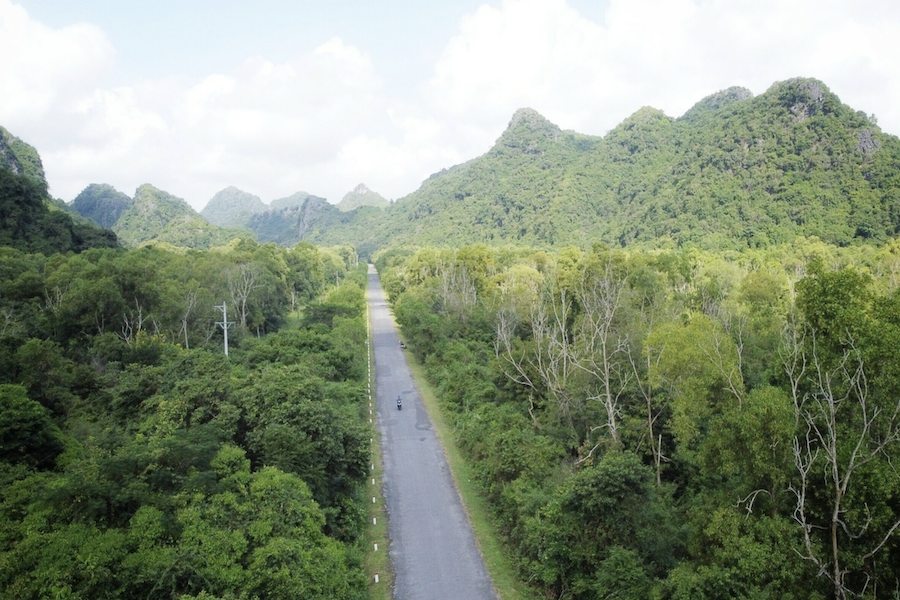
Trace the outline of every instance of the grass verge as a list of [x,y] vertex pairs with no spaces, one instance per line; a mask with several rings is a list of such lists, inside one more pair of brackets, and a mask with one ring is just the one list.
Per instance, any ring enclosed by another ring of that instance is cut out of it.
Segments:
[[500,600],[525,600],[533,597],[527,587],[517,579],[513,566],[504,553],[500,539],[492,524],[488,507],[483,497],[479,494],[468,465],[463,459],[456,445],[451,426],[446,422],[438,404],[435,392],[428,382],[422,365],[410,351],[406,357],[437,435],[440,440],[453,476],[474,531],[477,543]]
[[[377,426],[377,417],[374,394],[375,386],[373,349],[371,343],[371,325],[370,316],[367,309],[367,319],[369,352],[368,357],[368,377],[369,389],[366,412],[370,414],[372,438],[371,447],[371,467],[367,486],[366,505],[372,509],[368,519],[366,538],[363,545],[365,553],[365,569],[368,579],[368,599],[373,600],[392,600],[393,574],[389,556],[390,543],[389,539],[383,489],[383,468],[380,432]],[[374,542],[378,542],[378,551],[374,550]],[[372,497],[376,498],[374,503],[368,502]],[[374,581],[377,572],[379,581]]]
[[[387,523],[382,484],[382,472],[380,434],[373,423],[372,450],[372,469],[367,488],[367,499],[375,498],[375,503],[367,502],[367,506],[371,506],[371,514],[368,518],[367,538],[364,544],[366,554],[365,567],[369,582],[368,594],[369,600],[388,600],[392,598],[393,575],[389,557],[389,541]],[[378,542],[378,550],[374,551],[374,542]],[[375,583],[375,573],[379,575],[379,582]]]

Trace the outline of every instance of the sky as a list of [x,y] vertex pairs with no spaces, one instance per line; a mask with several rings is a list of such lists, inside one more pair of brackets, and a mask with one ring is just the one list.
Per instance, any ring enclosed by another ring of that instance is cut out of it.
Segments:
[[199,212],[216,192],[233,185],[268,202],[303,191],[337,202],[361,182],[390,200],[413,193],[430,174],[485,154],[497,140],[518,108],[531,107],[563,129],[602,136],[644,105],[676,118],[704,97],[732,86],[744,86],[757,96],[780,80],[814,76],[853,109],[875,116],[883,132],[900,135],[900,61],[895,59],[900,32],[900,3],[895,0],[351,0],[116,0],[0,0],[0,124],[40,152],[52,195],[69,202],[91,183],[108,183],[130,196],[145,182],[185,200]]

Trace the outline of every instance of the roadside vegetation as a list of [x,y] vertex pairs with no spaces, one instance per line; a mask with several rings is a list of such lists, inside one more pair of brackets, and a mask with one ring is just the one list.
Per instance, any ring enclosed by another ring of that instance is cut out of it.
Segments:
[[[305,245],[289,250],[244,240],[206,253],[147,246],[136,250],[96,249],[77,254],[32,254],[0,247],[0,595],[12,599],[76,598],[282,598],[361,599],[368,595],[364,566],[371,428],[366,417],[365,266],[357,266],[352,248],[320,249]],[[229,356],[223,354],[222,303],[228,308]]]
[[895,468],[900,454],[900,324],[897,291],[900,260],[899,245],[836,247],[812,238],[762,250],[726,254],[689,250],[641,252],[613,251],[599,243],[587,252],[572,247],[551,252],[469,246],[456,250],[425,249],[385,251],[375,260],[410,349],[421,362],[520,577],[539,595],[551,598],[894,598],[900,589],[895,565],[900,564],[900,478]]

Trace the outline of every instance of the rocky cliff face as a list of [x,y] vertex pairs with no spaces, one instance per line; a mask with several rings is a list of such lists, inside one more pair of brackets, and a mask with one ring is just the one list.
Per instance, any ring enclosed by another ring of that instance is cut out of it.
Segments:
[[45,175],[40,157],[36,149],[10,133],[0,125],[0,168],[18,175],[23,175],[46,188],[47,184]]

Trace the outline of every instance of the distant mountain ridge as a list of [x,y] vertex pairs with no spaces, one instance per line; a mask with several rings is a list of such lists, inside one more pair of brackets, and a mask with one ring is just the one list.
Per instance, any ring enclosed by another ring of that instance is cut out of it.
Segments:
[[124,244],[134,247],[149,241],[154,241],[171,244],[175,246],[199,249],[206,249],[224,244],[236,237],[251,237],[251,234],[235,229],[226,229],[211,224],[190,207],[184,200],[156,188],[148,183],[137,188],[133,203],[114,224],[113,229]]
[[214,195],[200,212],[203,217],[212,224],[222,227],[246,227],[252,216],[267,211],[268,207],[259,197],[239,189],[233,186],[229,186]]
[[900,139],[884,133],[866,115],[843,104],[820,80],[799,78],[777,83],[759,97],[742,88],[731,88],[704,98],[677,120],[652,107],[641,108],[602,138],[561,130],[530,108],[517,111],[495,145],[484,155],[430,176],[418,190],[398,200],[377,220],[350,228],[362,243],[367,243],[365,231],[376,230],[379,245],[388,241],[451,246],[478,242],[545,246],[602,242],[615,246],[672,246],[691,245],[719,249],[740,249],[790,241],[799,236],[815,236],[834,244],[887,240],[900,232]]
[[70,208],[82,216],[110,230],[132,204],[133,200],[125,194],[106,184],[91,184],[73,200]]
[[[256,235],[258,241],[291,245],[303,240],[319,245],[352,244],[366,253],[389,244],[452,246],[475,243],[546,247],[572,244],[584,247],[598,241],[620,247],[696,247],[739,250],[814,236],[835,245],[886,241],[900,233],[900,139],[881,131],[874,119],[845,105],[819,80],[799,78],[775,83],[759,97],[742,87],[729,88],[703,98],[680,117],[673,118],[652,107],[642,107],[603,137],[562,130],[530,107],[517,110],[493,147],[481,156],[432,174],[412,193],[378,209],[363,200],[377,196],[361,184],[338,207],[303,191],[265,206],[256,196],[231,187],[221,191],[204,210],[205,216],[220,223],[248,227],[223,232],[206,223],[181,200],[158,190],[140,192],[112,226],[129,245],[156,238],[198,248],[232,236]],[[122,205],[94,202],[102,214]],[[16,169],[41,163],[17,158]]]
[[304,191],[299,191],[289,196],[272,200],[269,206],[270,210],[278,210],[301,207],[307,201],[312,200],[316,202],[321,201],[326,201],[326,199],[322,197],[316,196]]

